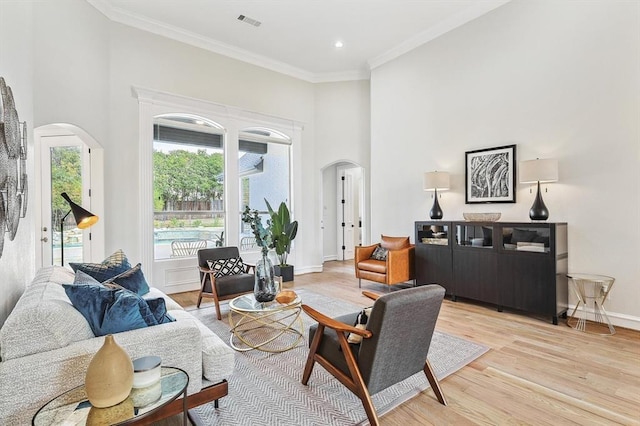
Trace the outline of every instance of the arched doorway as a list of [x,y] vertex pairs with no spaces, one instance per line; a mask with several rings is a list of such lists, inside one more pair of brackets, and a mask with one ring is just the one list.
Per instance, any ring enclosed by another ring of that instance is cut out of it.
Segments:
[[322,169],[322,185],[321,220],[323,247],[323,261],[340,260],[346,260],[353,259],[355,246],[364,244],[367,239],[368,218],[366,214],[365,179],[364,169],[356,163],[346,160],[340,160],[326,166]]

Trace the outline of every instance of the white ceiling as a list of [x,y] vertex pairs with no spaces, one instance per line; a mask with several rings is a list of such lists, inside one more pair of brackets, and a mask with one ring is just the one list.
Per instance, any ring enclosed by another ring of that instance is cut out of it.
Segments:
[[[510,0],[86,0],[112,20],[158,34],[312,82],[367,79],[371,69],[480,16],[508,2]],[[261,26],[255,27],[237,19],[240,14],[261,22]],[[334,47],[336,40],[341,40],[345,45],[340,50]]]

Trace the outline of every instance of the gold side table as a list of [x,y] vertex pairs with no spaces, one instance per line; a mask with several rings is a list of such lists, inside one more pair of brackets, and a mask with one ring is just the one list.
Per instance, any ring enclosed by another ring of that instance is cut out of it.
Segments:
[[[613,277],[593,274],[569,273],[567,275],[578,299],[578,302],[569,318],[567,320],[567,325],[577,330],[589,333],[603,335],[610,335],[615,334],[615,330],[610,320],[604,307],[604,304],[611,290],[615,280]],[[581,308],[580,312],[576,317],[576,312]]]
[[297,346],[303,337],[303,325],[301,317],[301,300],[299,296],[289,303],[283,304],[276,301],[262,303],[256,301],[253,294],[246,294],[231,300],[229,304],[229,324],[231,329],[230,346],[237,351],[244,352],[256,349],[264,352],[277,353],[284,352]]

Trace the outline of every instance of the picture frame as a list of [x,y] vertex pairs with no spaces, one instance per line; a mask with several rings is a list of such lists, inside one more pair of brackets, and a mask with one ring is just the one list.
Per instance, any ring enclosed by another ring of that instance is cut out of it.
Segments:
[[498,147],[467,151],[465,155],[465,204],[486,203],[516,203],[515,183],[516,175],[516,145],[507,145]]

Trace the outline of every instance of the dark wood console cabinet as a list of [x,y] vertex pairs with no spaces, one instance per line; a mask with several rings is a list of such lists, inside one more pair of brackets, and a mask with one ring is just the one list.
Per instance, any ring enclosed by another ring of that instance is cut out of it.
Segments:
[[466,298],[496,305],[500,311],[505,308],[518,310],[551,317],[553,324],[557,324],[559,315],[566,314],[568,302],[567,270],[568,266],[567,223],[517,222],[505,222],[425,221],[415,223],[415,262],[416,280],[418,285],[437,283],[443,286],[452,299]]

